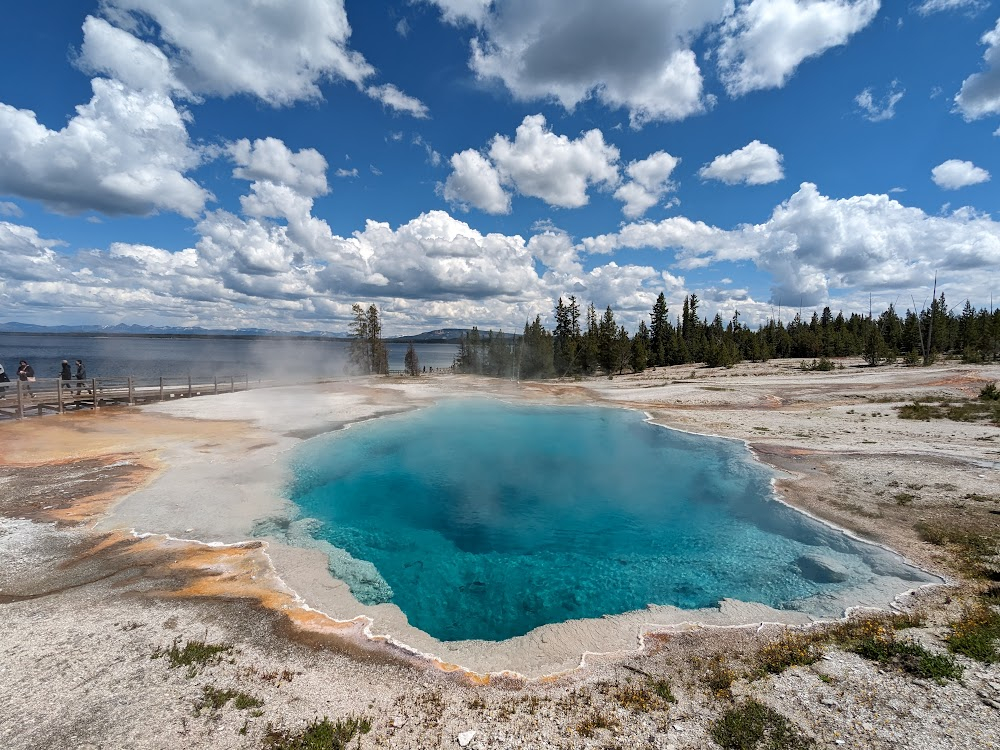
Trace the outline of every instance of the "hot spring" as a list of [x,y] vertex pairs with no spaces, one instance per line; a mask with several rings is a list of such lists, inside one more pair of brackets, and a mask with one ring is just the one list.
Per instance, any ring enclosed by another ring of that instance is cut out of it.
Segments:
[[655,604],[691,609],[715,606],[726,598],[838,617],[850,592],[873,586],[898,592],[933,579],[886,550],[856,540],[778,502],[771,484],[773,472],[754,460],[741,442],[691,435],[651,424],[638,412],[614,408],[513,405],[490,400],[462,400],[364,423],[308,441],[295,455],[289,496],[302,514],[298,524],[314,539],[331,543],[330,569],[363,604],[394,603],[405,613],[412,625],[443,641],[474,639],[495,641],[521,635],[543,624],[623,613]]

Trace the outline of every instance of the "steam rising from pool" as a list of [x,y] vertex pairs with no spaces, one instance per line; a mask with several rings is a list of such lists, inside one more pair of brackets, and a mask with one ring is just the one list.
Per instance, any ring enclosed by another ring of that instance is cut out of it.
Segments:
[[499,640],[523,634],[542,624],[621,613],[658,603],[690,609],[714,606],[725,597],[834,616],[841,615],[843,591],[889,577],[902,589],[931,579],[884,550],[858,542],[783,505],[774,498],[770,470],[753,461],[741,443],[680,433],[650,424],[637,412],[608,408],[516,406],[482,399],[446,402],[421,411],[366,423],[308,442],[296,455],[290,496],[303,516],[286,531],[290,542],[327,548],[333,574],[348,583],[355,598],[368,605],[390,601],[400,607],[412,625],[441,640]]

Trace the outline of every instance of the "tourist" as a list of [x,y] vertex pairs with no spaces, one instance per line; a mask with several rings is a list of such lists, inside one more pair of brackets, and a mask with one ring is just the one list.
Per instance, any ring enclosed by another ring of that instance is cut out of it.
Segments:
[[62,360],[61,365],[60,379],[62,380],[62,387],[66,389],[72,389],[72,386],[70,382],[72,375],[71,368],[68,360]]
[[[33,369],[29,363],[25,360],[20,360],[17,372],[18,378],[20,382],[30,383],[35,381],[35,374]],[[30,385],[25,385],[30,396],[34,399],[34,395],[31,391]]]
[[[85,385],[86,375],[86,368],[84,362],[79,359],[75,360],[76,368],[76,374],[77,386],[76,395],[80,396]],[[88,392],[92,394],[93,390],[88,388]]]
[[[6,383],[11,382],[2,364],[0,364],[0,384]],[[6,386],[0,385],[0,394],[4,394],[8,388]]]

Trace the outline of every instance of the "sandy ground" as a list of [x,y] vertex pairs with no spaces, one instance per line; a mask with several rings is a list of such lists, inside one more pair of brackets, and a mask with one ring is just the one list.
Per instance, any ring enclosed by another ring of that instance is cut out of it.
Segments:
[[[943,622],[957,613],[973,584],[963,580],[948,553],[917,538],[914,522],[944,519],[978,529],[1000,529],[1000,429],[987,424],[899,420],[894,406],[920,395],[975,396],[985,382],[1000,379],[999,367],[856,368],[808,374],[785,362],[712,370],[681,366],[610,379],[523,385],[450,376],[404,380],[366,380],[266,389],[132,409],[88,411],[0,424],[0,552],[8,562],[0,571],[0,743],[5,747],[260,747],[269,726],[297,728],[316,716],[368,715],[374,723],[360,747],[456,746],[460,733],[475,731],[468,747],[713,747],[707,729],[732,698],[754,696],[787,717],[822,746],[917,748],[1000,747],[1000,669],[965,660],[964,680],[937,686],[835,650],[818,663],[760,679],[741,678],[721,697],[705,686],[705,674],[721,659],[736,665],[783,630],[774,623],[803,624],[808,616],[728,601],[717,610],[685,612],[665,608],[544,628],[500,644],[443,644],[411,627],[393,605],[364,608],[327,572],[325,551],[295,546],[277,532],[261,540],[253,535],[260,519],[287,518],[290,510],[281,496],[287,453],[304,439],[363,420],[412,409],[459,393],[556,403],[599,403],[645,410],[660,425],[745,440],[760,459],[788,473],[778,486],[787,503],[893,550],[954,584],[917,591],[892,606],[928,613],[928,626],[912,632],[931,649],[942,649]],[[151,656],[177,640],[233,644],[223,659],[192,674]],[[623,685],[642,686],[650,677],[669,681],[678,702],[639,709],[621,705]],[[261,709],[196,710],[205,686],[242,690],[265,701]],[[586,737],[588,719],[610,725]]]

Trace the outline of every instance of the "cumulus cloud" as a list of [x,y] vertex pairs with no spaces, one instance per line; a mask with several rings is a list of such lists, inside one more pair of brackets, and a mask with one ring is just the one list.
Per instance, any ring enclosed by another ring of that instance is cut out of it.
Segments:
[[396,112],[407,114],[419,119],[425,119],[429,117],[429,111],[426,105],[417,99],[405,94],[392,84],[385,84],[377,86],[370,86],[365,89],[366,94]]
[[102,14],[123,30],[138,33],[153,29],[161,47],[170,51],[176,76],[194,93],[226,97],[238,94],[249,94],[275,106],[285,106],[297,101],[321,98],[319,83],[325,80],[345,80],[360,86],[375,72],[363,56],[348,47],[351,30],[342,0],[301,0],[292,4],[270,0],[245,4],[235,13],[228,5],[197,0],[102,0]]
[[472,41],[470,65],[479,78],[500,81],[519,100],[556,100],[567,110],[592,97],[612,108],[626,108],[635,127],[651,121],[679,120],[706,110],[713,102],[703,91],[703,78],[690,42],[724,18],[732,0],[674,0],[668,3],[631,0],[609,3],[602,0],[582,0],[569,4],[555,0],[540,0],[530,3],[502,0],[491,3],[474,0],[434,0],[448,21],[476,23],[479,33]]
[[547,126],[544,115],[526,116],[517,129],[513,140],[499,134],[494,137],[488,149],[488,158],[471,149],[452,156],[451,162],[453,171],[445,183],[444,194],[448,200],[461,204],[470,204],[492,213],[508,213],[511,199],[505,188],[509,187],[526,196],[538,198],[553,206],[568,208],[582,207],[589,202],[588,189],[591,185],[614,186],[619,181],[617,148],[606,143],[600,129],[590,130],[575,139],[553,133]]
[[189,95],[187,88],[176,79],[166,54],[153,45],[142,41],[128,32],[113,26],[104,19],[88,16],[83,23],[84,40],[80,53],[76,61],[79,68],[87,73],[108,76],[121,82],[128,88],[139,91],[148,90],[169,94]]
[[235,177],[250,181],[265,181],[288,186],[300,194],[311,197],[324,194],[329,190],[326,178],[327,161],[316,149],[303,149],[294,153],[279,139],[270,137],[252,142],[244,138],[229,145],[228,152],[237,166],[233,173]]
[[526,116],[516,131],[513,142],[501,134],[495,137],[489,149],[490,157],[505,181],[513,184],[521,194],[542,199],[550,205],[571,208],[588,204],[587,188],[592,184],[614,185],[619,179],[617,164],[619,152],[614,146],[606,144],[600,130],[593,129],[574,139],[552,133],[547,127],[544,115]]
[[726,20],[721,29],[722,40],[718,50],[719,72],[727,91],[732,96],[740,96],[755,90],[782,87],[801,63],[834,47],[845,44],[851,36],[867,26],[875,18],[880,6],[880,0],[751,0],[741,2],[735,13]]
[[897,81],[893,81],[889,90],[883,98],[876,100],[870,87],[865,89],[855,97],[855,102],[859,108],[864,118],[872,122],[879,122],[892,119],[895,115],[895,108],[905,94],[905,90],[900,89]]
[[765,223],[724,230],[680,217],[627,225],[617,233],[584,239],[581,244],[587,252],[612,253],[621,248],[647,247],[673,251],[680,268],[698,268],[720,261],[750,261],[772,276],[772,298],[775,302],[796,300],[811,305],[829,299],[832,292],[850,289],[896,292],[925,285],[937,269],[947,273],[950,286],[965,295],[986,293],[982,272],[1000,265],[1000,223],[964,208],[945,216],[931,216],[917,208],[907,207],[886,195],[867,195],[835,200],[820,194],[816,186],[805,182],[791,198],[779,205]]
[[996,26],[982,36],[981,43],[988,47],[984,55],[985,69],[966,78],[954,100],[959,111],[968,122],[990,115],[1000,114],[1000,19],[998,19]]
[[443,194],[446,200],[463,207],[472,206],[491,214],[508,214],[512,206],[510,196],[502,186],[500,174],[490,161],[472,148],[452,155],[450,162],[452,170],[443,187]]
[[641,216],[661,199],[663,195],[677,188],[669,179],[673,171],[681,160],[664,151],[657,151],[645,159],[631,162],[624,170],[630,179],[619,187],[614,196],[625,204],[622,209],[625,216],[633,219]]
[[730,185],[741,184],[754,185],[769,184],[783,179],[782,156],[776,149],[755,139],[745,146],[730,153],[718,156],[709,164],[701,168],[698,175],[703,179],[711,179],[718,180]]
[[982,183],[990,180],[990,175],[988,171],[976,166],[972,162],[954,159],[950,159],[932,169],[932,178],[936,185],[944,189],[953,190],[968,186]]
[[0,103],[0,192],[40,201],[54,211],[73,214],[90,209],[113,215],[128,214],[142,215],[169,210],[193,218],[213,195],[184,174],[200,165],[205,155],[190,143],[186,125],[187,115],[177,108],[169,96],[153,88],[134,90],[117,80],[97,78],[92,81],[93,96],[88,104],[76,107],[76,113],[62,130],[52,131],[38,121],[34,112]]

